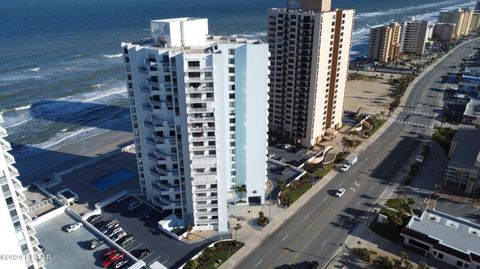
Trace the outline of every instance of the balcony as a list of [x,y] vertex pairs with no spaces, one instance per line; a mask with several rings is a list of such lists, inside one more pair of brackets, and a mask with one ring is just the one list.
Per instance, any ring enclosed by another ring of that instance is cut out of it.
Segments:
[[195,224],[199,225],[197,224],[203,225],[201,224],[217,225],[218,223],[218,219],[197,219],[195,220]]
[[175,126],[175,124],[168,123],[168,121],[163,120],[156,117],[152,117],[151,120],[154,125],[155,123],[155,127],[170,128],[174,128]]
[[15,159],[14,159],[13,155],[12,155],[8,152],[5,151],[4,154],[6,158],[7,164],[13,164],[15,163]]
[[199,113],[214,112],[214,107],[212,106],[209,106],[205,107],[199,107],[195,108],[191,107],[187,107],[187,113]]
[[214,92],[214,88],[212,87],[198,87],[196,88],[192,87],[188,87],[187,89],[186,87],[186,92],[189,93],[197,93],[210,92]]
[[186,72],[193,71],[191,72],[212,71],[213,69],[213,67],[211,66],[187,66],[186,68]]
[[[202,189],[196,188],[192,191],[194,191],[194,193],[198,193],[213,192],[218,192],[218,189],[216,188],[206,188]],[[216,174],[211,174],[214,175]]]
[[218,199],[218,196],[197,196],[193,197],[193,200],[196,201],[203,201],[214,200]]
[[7,136],[8,135],[6,129],[0,126],[0,138],[3,138]]
[[4,139],[0,137],[0,145],[4,151],[10,151],[12,149],[10,143]]
[[148,104],[144,104],[143,106],[142,104],[142,108],[146,111],[151,113],[153,112],[153,108]]
[[19,172],[18,171],[15,167],[10,164],[9,163],[8,168],[12,177],[17,177],[19,176]]
[[206,203],[208,204],[194,204],[194,209],[198,209],[211,208],[218,208],[218,204],[210,204]]
[[149,129],[152,129],[153,131],[154,127],[153,122],[149,121],[144,121],[144,126]]
[[189,127],[189,131],[192,132],[202,132],[215,131],[215,127]]
[[177,207],[181,207],[181,203],[176,201],[173,201],[159,197],[154,197],[153,201],[155,205],[156,204],[157,204],[163,207],[165,207],[165,206],[174,208]]
[[213,122],[215,121],[215,117],[197,117],[189,116],[188,119],[189,122]]
[[148,71],[146,67],[142,66],[143,67],[138,68],[138,73],[147,74],[148,74]]
[[159,158],[164,160],[168,160],[169,159],[173,161],[177,161],[177,154],[175,153],[168,153],[168,154],[161,152],[157,150],[154,153],[154,154],[157,158],[157,159]]
[[161,88],[160,87],[160,85],[158,81],[154,81],[150,79],[148,79],[147,84],[153,87]]
[[195,212],[195,215],[198,216],[218,216],[218,211],[214,211],[198,212],[199,211]]

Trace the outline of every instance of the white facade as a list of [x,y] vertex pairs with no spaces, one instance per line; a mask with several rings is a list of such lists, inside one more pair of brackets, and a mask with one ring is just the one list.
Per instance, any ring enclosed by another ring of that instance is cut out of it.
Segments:
[[11,148],[9,143],[4,139],[7,135],[6,130],[0,126],[0,200],[0,228],[2,240],[0,242],[0,253],[2,257],[0,260],[0,268],[18,269],[31,268],[41,268],[45,264],[45,260],[38,256],[42,253],[38,248],[38,240],[35,236],[35,230],[30,224],[32,220],[28,207],[25,203],[25,197],[22,191],[23,187],[17,178],[18,174],[17,170],[13,165],[15,161],[12,155],[8,153]]
[[[142,190],[148,200],[163,210],[172,210],[185,224],[194,223],[196,229],[228,230],[227,201],[243,199],[251,203],[263,203],[266,174],[268,91],[268,47],[260,42],[232,37],[228,38],[207,36],[208,24],[206,19],[180,18],[176,19],[152,21],[152,36],[154,42],[138,44],[132,43],[123,43],[133,127],[136,138],[137,157]],[[246,185],[247,194],[234,194],[235,186]]]
[[427,20],[414,20],[413,18],[405,21],[402,28],[401,46],[400,53],[411,53],[421,55],[425,52],[425,45],[427,41],[428,37],[428,30],[429,28]]
[[354,16],[354,10],[339,10],[316,12],[302,8],[303,1],[289,1],[289,8],[275,8],[270,10],[268,14],[268,40],[271,59],[269,119],[269,132],[276,137],[286,138],[295,143],[300,143],[306,146],[314,145],[321,140],[327,130],[340,128],[342,124],[343,105],[347,76]]

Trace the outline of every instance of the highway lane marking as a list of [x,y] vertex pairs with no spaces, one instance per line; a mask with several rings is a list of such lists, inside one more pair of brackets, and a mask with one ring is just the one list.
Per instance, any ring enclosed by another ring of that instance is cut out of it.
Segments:
[[356,204],[356,206],[359,206],[361,202],[362,201],[358,201]]
[[343,180],[342,182],[340,182],[339,186],[342,186],[344,182]]
[[328,197],[324,197],[321,202],[323,203],[324,202],[328,199]]
[[370,191],[374,186],[375,185],[371,185],[369,188]]
[[307,214],[304,218],[304,220],[308,219],[310,215],[311,214]]
[[261,260],[255,264],[255,268],[257,268],[263,261],[263,259]]
[[322,248],[327,242],[327,240],[323,241],[323,243],[321,245]]
[[288,234],[284,236],[281,240],[282,241],[284,241],[288,236]]

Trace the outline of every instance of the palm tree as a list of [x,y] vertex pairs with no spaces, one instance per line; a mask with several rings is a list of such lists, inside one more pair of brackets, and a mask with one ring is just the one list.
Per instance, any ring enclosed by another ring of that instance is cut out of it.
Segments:
[[237,239],[237,235],[238,229],[239,231],[242,227],[238,222],[233,228],[235,232],[234,242],[235,241],[236,243]]
[[243,185],[239,185],[235,186],[235,191],[239,193],[240,193],[240,199],[244,198],[243,197],[243,193],[246,193],[247,191],[246,186],[244,183]]

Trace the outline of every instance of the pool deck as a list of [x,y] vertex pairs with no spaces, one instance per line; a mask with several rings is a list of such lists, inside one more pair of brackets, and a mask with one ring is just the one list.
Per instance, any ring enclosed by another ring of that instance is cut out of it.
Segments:
[[90,184],[91,181],[110,174],[120,169],[125,168],[135,172],[137,171],[136,160],[135,154],[127,152],[119,152],[99,160],[96,162],[82,167],[72,171],[62,176],[62,183],[46,189],[51,193],[55,195],[61,190],[67,187],[80,197],[77,204],[71,207],[75,211],[79,214],[83,214],[95,208],[95,204],[121,192],[126,190],[139,191],[139,181],[137,178],[133,178],[120,184],[101,192],[99,191]]

